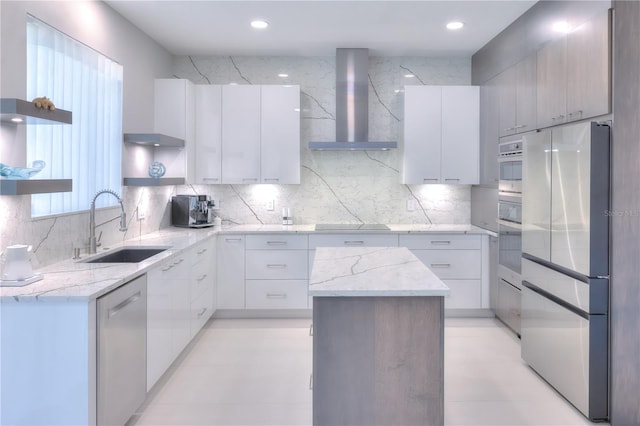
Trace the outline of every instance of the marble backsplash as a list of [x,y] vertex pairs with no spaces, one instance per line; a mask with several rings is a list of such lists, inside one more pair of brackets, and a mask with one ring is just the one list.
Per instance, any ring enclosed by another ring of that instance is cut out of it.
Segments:
[[[357,151],[353,152],[313,151],[308,150],[308,141],[335,141],[335,57],[212,57],[177,57],[174,63],[174,77],[188,79],[197,84],[298,84],[301,89],[301,185],[228,185],[179,187],[177,192],[207,194],[221,201],[221,216],[226,223],[280,223],[282,206],[292,208],[295,223],[470,223],[470,187],[466,185],[404,185],[399,182],[400,159],[398,151]],[[369,57],[369,139],[373,141],[399,140],[402,115],[402,90],[404,85],[468,85],[471,79],[471,58],[380,57]],[[415,210],[407,211],[408,200],[414,200]],[[275,208],[272,212],[266,208],[269,201],[274,201]]]
[[[290,207],[296,224],[323,223],[434,223],[466,224],[470,222],[470,187],[465,185],[402,185],[399,178],[400,160],[398,151],[317,152],[308,150],[308,141],[335,140],[335,62],[333,57],[176,57],[174,64],[173,76],[188,79],[197,84],[297,84],[301,86],[301,185],[188,185],[173,187],[122,188],[129,227],[125,233],[118,231],[119,208],[99,209],[96,214],[97,234],[102,233],[102,248],[170,226],[170,197],[176,194],[207,194],[221,201],[220,215],[225,224],[281,224],[281,207]],[[401,86],[412,84],[456,85],[470,84],[470,58],[370,57],[369,140],[398,140],[401,121]],[[31,244],[35,252],[36,268],[72,257],[73,247],[86,247],[89,231],[89,216],[87,212],[31,219],[30,196],[2,196],[0,200],[0,251],[10,244]],[[145,213],[144,221],[135,220],[138,207]],[[407,200],[414,200],[415,210],[407,211]],[[266,208],[271,200],[275,205],[273,212]],[[278,73],[288,73],[288,78],[278,77]],[[405,78],[405,74],[414,74],[414,78]]]

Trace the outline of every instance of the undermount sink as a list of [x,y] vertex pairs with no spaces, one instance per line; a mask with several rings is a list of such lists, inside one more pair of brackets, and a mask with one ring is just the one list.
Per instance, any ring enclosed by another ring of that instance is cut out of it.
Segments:
[[161,247],[163,248],[156,247],[152,248],[148,247],[124,247],[98,257],[94,257],[83,261],[85,263],[137,263],[168,249],[168,247]]

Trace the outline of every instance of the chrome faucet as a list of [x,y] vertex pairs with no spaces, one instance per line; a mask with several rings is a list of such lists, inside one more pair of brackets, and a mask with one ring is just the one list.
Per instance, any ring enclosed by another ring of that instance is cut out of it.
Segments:
[[89,242],[89,254],[95,254],[97,250],[97,243],[95,235],[96,226],[95,221],[95,203],[97,198],[102,194],[107,193],[113,195],[119,202],[121,207],[120,226],[119,231],[124,232],[127,230],[126,215],[123,204],[123,201],[118,194],[114,191],[105,189],[97,192],[94,197],[91,203],[90,212],[90,221],[89,225],[90,229]]

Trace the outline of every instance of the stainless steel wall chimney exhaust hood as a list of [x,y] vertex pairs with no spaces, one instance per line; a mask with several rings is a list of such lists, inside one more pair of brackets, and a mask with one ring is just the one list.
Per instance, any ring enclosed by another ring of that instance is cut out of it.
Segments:
[[397,148],[397,141],[368,141],[368,48],[337,48],[336,53],[336,141],[309,142],[309,149],[314,150],[387,150]]

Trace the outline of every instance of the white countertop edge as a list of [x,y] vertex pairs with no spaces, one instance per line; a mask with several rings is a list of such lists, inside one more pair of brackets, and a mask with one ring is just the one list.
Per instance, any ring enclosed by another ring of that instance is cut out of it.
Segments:
[[436,289],[414,290],[368,290],[364,289],[354,290],[313,290],[309,289],[309,296],[316,297],[447,297],[450,293],[450,289]]

